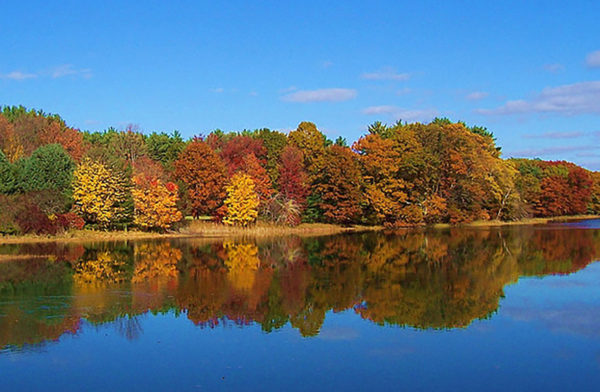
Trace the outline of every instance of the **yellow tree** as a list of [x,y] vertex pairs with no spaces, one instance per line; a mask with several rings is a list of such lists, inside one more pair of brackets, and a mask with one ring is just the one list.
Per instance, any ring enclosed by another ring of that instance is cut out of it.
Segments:
[[138,175],[133,178],[134,186],[132,193],[134,204],[134,223],[142,228],[149,229],[155,228],[162,229],[169,229],[173,223],[180,221],[183,218],[181,212],[177,210],[178,191],[178,187],[174,184],[170,182],[162,183],[160,179],[152,178],[142,175]]
[[247,226],[255,221],[258,215],[259,197],[255,191],[255,186],[254,182],[250,176],[244,173],[238,172],[232,178],[230,184],[226,187],[227,197],[224,202],[227,210],[226,215],[222,222],[231,225],[236,225]]
[[117,175],[111,170],[101,163],[92,161],[88,158],[83,160],[74,173],[73,188],[74,210],[88,222],[97,224],[103,227],[109,226],[113,222],[117,221],[122,218],[124,211],[122,205],[127,196],[127,187],[121,177]]

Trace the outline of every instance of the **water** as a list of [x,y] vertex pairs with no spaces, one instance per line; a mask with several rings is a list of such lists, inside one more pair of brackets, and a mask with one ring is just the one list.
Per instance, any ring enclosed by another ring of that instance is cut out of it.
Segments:
[[600,263],[593,263],[600,258],[600,221],[495,229],[461,229],[390,234],[375,233],[256,241],[183,240],[77,244],[0,245],[0,390],[88,390],[393,390],[596,390],[600,380]]

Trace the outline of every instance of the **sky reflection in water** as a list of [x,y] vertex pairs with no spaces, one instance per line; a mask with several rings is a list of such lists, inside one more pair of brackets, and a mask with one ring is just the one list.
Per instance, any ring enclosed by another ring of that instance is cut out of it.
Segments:
[[344,235],[309,239],[291,238],[260,242],[248,241],[209,242],[201,240],[72,245],[49,244],[0,246],[0,254],[21,256],[0,263],[0,365],[6,390],[96,390],[116,389],[149,390],[180,389],[184,390],[245,389],[270,390],[385,389],[462,390],[594,390],[600,380],[600,263],[592,264],[600,254],[600,233],[595,222],[577,225],[496,229],[456,229],[421,233]]

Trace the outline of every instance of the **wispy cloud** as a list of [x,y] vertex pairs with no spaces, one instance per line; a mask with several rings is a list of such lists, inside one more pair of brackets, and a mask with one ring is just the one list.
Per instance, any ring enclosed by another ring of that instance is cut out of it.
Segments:
[[545,64],[543,67],[544,70],[550,73],[558,73],[564,70],[565,69],[564,65],[563,65],[559,63],[553,63],[551,64]]
[[3,79],[14,80],[18,81],[35,78],[39,75],[32,73],[28,73],[20,71],[14,71],[4,74],[0,74],[0,78]]
[[432,119],[438,115],[438,111],[434,109],[407,109],[391,105],[382,105],[380,106],[371,106],[362,110],[363,114],[370,115],[387,115],[397,120],[401,120],[409,122],[414,121],[427,121]]
[[598,50],[588,54],[586,57],[586,65],[591,68],[599,68],[600,66],[600,50]]
[[468,94],[467,94],[465,98],[470,101],[478,101],[483,99],[489,96],[489,93],[487,92],[479,91],[475,91]]
[[292,102],[308,103],[309,102],[334,102],[345,101],[353,99],[358,95],[357,91],[353,89],[339,88],[325,88],[327,89],[305,90],[301,90],[285,95],[281,98],[283,101]]
[[47,78],[49,77],[55,79],[69,76],[76,77],[89,78],[93,75],[91,69],[87,68],[76,68],[70,64],[64,64],[55,67],[32,73],[28,73],[20,71],[15,71],[5,74],[0,74],[0,78],[18,81],[35,78]]
[[219,94],[224,92],[225,90],[225,89],[221,87],[216,87],[218,88],[213,88],[209,90],[214,93],[219,93]]
[[564,115],[593,114],[600,114],[600,81],[589,81],[553,87],[546,88],[531,99],[514,100],[508,101],[502,106],[492,109],[478,109],[477,112],[486,115],[506,115],[540,113],[552,113]]
[[389,67],[385,67],[377,71],[364,73],[361,76],[362,79],[371,80],[385,80],[404,81],[410,78],[410,73],[400,73],[396,72],[393,68]]
[[569,139],[578,138],[585,135],[585,133],[580,131],[567,131],[563,132],[559,131],[551,131],[538,134],[527,134],[523,136],[526,138],[530,138],[551,139]]
[[91,69],[87,68],[83,68],[79,69],[70,64],[65,64],[56,67],[50,70],[49,74],[50,74],[52,78],[60,78],[68,76],[78,76],[86,78],[90,78],[92,75]]
[[578,153],[589,151],[597,150],[599,148],[595,146],[586,145],[582,146],[558,146],[535,149],[526,149],[517,151],[509,152],[506,154],[512,157],[538,157],[571,152],[571,153],[580,152]]

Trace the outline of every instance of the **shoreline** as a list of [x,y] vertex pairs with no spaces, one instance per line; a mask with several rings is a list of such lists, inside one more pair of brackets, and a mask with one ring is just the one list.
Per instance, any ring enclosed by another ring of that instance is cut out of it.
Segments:
[[208,239],[231,238],[269,238],[293,235],[304,237],[318,236],[357,232],[376,231],[382,230],[383,226],[366,226],[356,225],[345,227],[340,225],[316,223],[304,224],[292,227],[259,224],[250,228],[233,227],[211,223],[199,223],[195,222],[179,231],[167,233],[145,232],[135,230],[125,231],[74,230],[56,235],[36,235],[0,236],[0,245],[36,243],[46,243],[57,242],[62,243],[118,241],[161,239]]
[[[278,226],[260,223],[248,228],[235,227],[199,221],[195,221],[177,232],[166,233],[144,232],[135,230],[125,231],[74,230],[52,236],[40,235],[0,236],[0,245],[60,242],[58,243],[120,241],[162,239],[207,239],[230,238],[269,238],[293,235],[305,237],[385,230],[384,226],[367,226],[355,225],[347,227],[333,224],[311,223],[305,223],[295,227]],[[517,221],[478,221],[453,226],[449,224],[437,224],[426,226],[419,226],[402,228],[402,230],[409,230],[421,228],[432,229],[465,228],[485,228],[509,226],[524,226],[593,219],[600,219],[600,215],[578,215],[576,216],[564,216],[545,218],[529,218]]]
[[500,221],[496,220],[482,221],[476,221],[468,223],[455,225],[455,226],[445,223],[426,226],[435,229],[445,229],[454,227],[463,228],[485,228],[492,227],[515,226],[538,225],[542,224],[559,223],[595,219],[600,219],[600,215],[592,214],[587,215],[559,216],[554,217],[538,218],[527,218],[516,221]]

